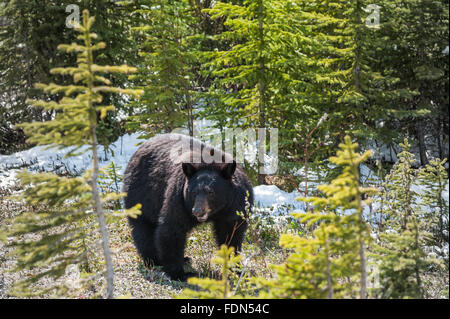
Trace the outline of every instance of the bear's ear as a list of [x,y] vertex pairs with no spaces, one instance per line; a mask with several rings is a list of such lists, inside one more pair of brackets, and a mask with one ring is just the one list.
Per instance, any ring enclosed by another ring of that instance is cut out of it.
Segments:
[[185,175],[189,178],[193,176],[196,172],[196,167],[190,163],[182,163],[182,168]]
[[235,172],[236,168],[236,161],[232,160],[234,161],[232,163],[228,163],[224,165],[221,171],[222,174],[225,179],[231,179],[231,178]]

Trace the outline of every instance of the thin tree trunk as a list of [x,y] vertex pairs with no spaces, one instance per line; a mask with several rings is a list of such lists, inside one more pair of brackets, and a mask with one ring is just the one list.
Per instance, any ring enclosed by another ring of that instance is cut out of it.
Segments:
[[[102,245],[106,266],[106,281],[107,287],[106,298],[109,299],[113,298],[114,286],[114,272],[111,251],[109,245],[109,236],[104,213],[98,189],[97,177],[99,172],[98,151],[98,142],[96,134],[97,119],[95,107],[93,105],[92,99],[89,99],[89,109],[91,110],[90,119],[90,127],[92,143],[92,150],[93,152],[92,157],[93,169],[91,181],[92,195],[102,240]],[[94,85],[94,80],[92,68],[93,62],[93,57],[91,49],[91,39],[89,35],[85,35],[85,42],[88,49],[88,71],[90,75],[88,82],[88,88],[91,96],[94,95],[93,89]]]
[[[263,17],[263,4],[262,0],[260,0],[258,5],[259,7],[259,12],[258,17],[260,44],[259,51],[260,49],[259,66],[259,79],[258,86],[260,98],[259,109],[259,129],[266,128],[266,119],[265,110],[266,106],[265,95],[265,82],[264,84],[265,64],[263,55],[264,47],[264,40]],[[264,174],[258,174],[258,183],[261,185],[266,184],[265,177],[267,176]],[[261,149],[260,147],[259,152],[263,151],[263,154],[260,153],[260,165],[261,163],[261,157],[264,161],[265,150]],[[260,141],[261,144],[261,137],[259,137]],[[263,145],[265,145],[265,139]]]
[[[182,77],[183,74],[178,75],[183,78],[183,81],[184,91],[186,103],[187,113],[187,117],[189,134],[192,138],[194,135],[194,123],[193,106],[191,100],[191,96],[189,91],[190,87],[190,81],[183,76]],[[184,63],[182,54],[183,50],[180,45],[182,41],[182,35],[178,34],[176,38],[180,41],[177,41],[178,55],[180,63],[180,64],[183,68],[184,64]]]
[[364,242],[361,237],[359,243],[360,247],[359,252],[361,263],[361,268],[360,289],[360,298],[363,299],[367,299],[367,277],[366,262],[365,251]]
[[[360,185],[360,174],[358,166],[354,166],[354,176],[356,176],[355,182],[357,189],[357,195],[356,193],[358,203],[357,214],[358,214],[359,232],[358,238],[359,246],[360,268],[361,269],[360,284],[360,299],[367,299],[367,277],[366,260],[364,242],[364,237],[365,228],[363,216],[363,204],[361,199],[361,195],[359,187]],[[353,158],[352,163],[353,165]]]
[[[29,43],[29,25],[23,27],[26,28],[26,32],[24,37],[25,45],[26,67],[27,65],[27,90],[26,95],[27,99],[29,96],[29,92],[32,88],[33,86],[31,76],[31,61]],[[42,108],[33,107],[32,110],[32,117],[33,121],[42,121]],[[27,19],[27,23],[29,23],[28,21]]]
[[[161,45],[163,50],[163,57],[166,67],[164,74],[164,84],[167,92],[171,91],[170,90],[170,80],[172,75],[171,72],[172,71],[170,66],[167,49],[166,43],[167,39],[165,32],[163,30],[162,35],[162,41]],[[170,133],[175,128],[173,122],[172,115],[175,111],[175,104],[172,98],[169,106],[168,103],[164,103],[164,107],[167,113],[168,122],[166,126],[167,129]],[[165,9],[164,4],[165,3],[161,2],[160,7],[160,11],[163,18],[165,15]]]
[[[416,120],[416,131],[419,144],[419,153],[421,165],[423,166],[429,164],[428,159],[426,153],[426,146],[424,136],[424,118],[420,118]],[[424,15],[425,9],[423,1],[420,1],[421,10],[420,19],[420,32],[422,40],[424,40]],[[419,57],[421,64],[425,64],[425,47],[423,44],[419,46]],[[424,92],[420,92],[421,93],[419,101],[421,102],[426,98],[423,96]],[[423,105],[420,102],[419,105]],[[419,86],[419,90],[422,91],[420,88]]]
[[355,6],[356,4],[356,25],[357,25],[356,29],[355,44],[356,42],[355,57],[355,64],[354,68],[355,80],[355,85],[358,93],[361,93],[360,72],[361,72],[360,61],[360,29],[359,25],[361,24],[360,7],[360,2],[356,0]]
[[417,120],[416,129],[417,136],[419,144],[419,151],[420,161],[422,166],[427,165],[429,162],[426,153],[426,147],[424,135],[424,124],[423,126],[424,120],[425,119],[421,118]]
[[[415,263],[415,273],[418,290],[420,298],[424,299],[424,293],[422,288],[422,284],[420,274],[419,265],[420,259],[418,259],[416,254]],[[419,235],[419,231],[417,223],[417,221],[414,217],[414,224],[415,244],[415,250],[419,250],[420,248]]]
[[327,282],[328,298],[329,299],[333,299],[333,291],[331,275],[330,264],[329,256],[328,243],[328,237],[325,241],[325,251],[327,260],[326,261]]
[[[360,227],[358,240],[359,242],[359,252],[361,272],[360,283],[360,299],[367,299],[367,269],[365,252],[364,233],[364,220],[362,215],[363,213],[363,205],[361,199],[361,195],[359,191],[359,182],[358,185],[358,190],[357,194],[358,198],[358,211]],[[360,176],[358,172],[358,181]]]
[[91,182],[92,192],[98,222],[102,240],[102,245],[106,266],[106,277],[107,289],[106,298],[109,299],[113,298],[114,284],[114,274],[112,256],[111,251],[109,245],[109,236],[105,216],[102,205],[100,197],[98,190],[97,178],[99,170],[98,158],[97,145],[97,139],[95,130],[95,126],[91,126],[92,141],[93,149],[93,170]]
[[444,156],[443,155],[442,139],[443,141],[443,131],[444,133],[442,122],[441,112],[439,109],[438,113],[437,126],[437,137],[438,151],[439,157],[441,160]]
[[185,82],[185,94],[188,112],[188,118],[189,134],[192,138],[194,135],[194,120],[193,109],[190,96],[187,80]]
[[442,177],[440,170],[438,170],[439,174],[438,190],[439,190],[438,196],[438,200],[439,220],[439,243],[438,243],[441,248],[444,246],[446,240],[445,239],[446,237],[444,231],[444,217],[445,215],[444,204],[442,196],[442,191],[444,187],[443,181],[445,184],[445,182]]

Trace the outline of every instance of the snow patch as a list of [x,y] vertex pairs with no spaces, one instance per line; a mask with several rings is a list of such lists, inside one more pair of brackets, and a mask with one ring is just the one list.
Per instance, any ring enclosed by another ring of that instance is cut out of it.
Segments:
[[[59,173],[68,173],[76,175],[81,174],[92,166],[91,156],[91,152],[86,152],[78,156],[66,158],[65,157],[72,148],[67,148],[59,150],[53,149],[46,149],[42,146],[38,146],[28,150],[9,155],[0,155],[0,188],[8,188],[14,185],[17,179],[17,172],[24,167],[30,171],[43,171]],[[269,210],[271,215],[278,216],[288,215],[294,211],[305,211],[305,203],[296,199],[302,196],[298,191],[286,192],[273,185],[262,185],[254,187],[255,207]],[[143,140],[139,138],[139,132],[131,135],[127,134],[121,137],[110,146],[112,152],[105,153],[103,146],[99,146],[100,162],[100,167],[108,166],[112,161],[120,169],[118,173],[123,174],[131,156],[136,152]],[[318,185],[323,183],[325,175],[325,171],[315,172],[309,171],[308,186],[309,193],[316,189]],[[361,182],[365,184],[369,181],[373,183],[375,181],[380,182],[374,171],[369,167],[363,164],[360,169],[361,177]],[[443,193],[444,198],[449,202],[449,186],[447,182],[446,188]],[[414,185],[413,189],[419,193],[423,193],[423,186]],[[299,176],[304,175],[304,171],[300,169],[293,174]],[[370,207],[365,207],[365,214],[370,215]],[[304,189],[304,181],[298,185],[300,189]],[[373,212],[377,210],[375,202],[372,208]],[[210,123],[204,123],[206,127]],[[83,149],[87,151],[87,147]]]
[[305,211],[305,204],[296,199],[302,196],[296,191],[289,193],[279,189],[276,185],[261,185],[254,187],[255,206],[260,207],[270,208],[272,210],[272,214],[277,215],[277,216],[295,211]]

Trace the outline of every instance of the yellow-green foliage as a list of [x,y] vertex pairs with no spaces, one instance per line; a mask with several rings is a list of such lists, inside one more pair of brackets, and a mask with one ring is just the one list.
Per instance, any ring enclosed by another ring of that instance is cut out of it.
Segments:
[[83,18],[83,25],[78,25],[75,30],[81,34],[76,38],[83,43],[61,44],[57,49],[70,53],[77,53],[77,67],[53,68],[51,74],[58,74],[64,76],[72,76],[74,85],[59,85],[54,83],[46,84],[38,83],[35,87],[51,94],[61,94],[65,95],[60,101],[34,100],[27,100],[32,106],[49,111],[57,111],[54,120],[47,122],[41,122],[25,123],[20,125],[29,137],[29,142],[39,145],[48,145],[59,148],[70,146],[80,147],[91,143],[91,135],[90,131],[92,123],[97,121],[97,111],[103,120],[107,112],[115,109],[114,105],[101,105],[103,99],[102,94],[107,93],[125,94],[137,97],[144,93],[140,90],[124,89],[111,87],[111,81],[105,77],[106,74],[115,73],[127,74],[137,72],[136,68],[125,66],[101,66],[94,63],[94,52],[105,48],[105,42],[93,43],[97,38],[97,34],[89,32],[96,19],[85,14]]
[[200,290],[185,289],[180,297],[181,298],[217,299],[226,299],[236,297],[238,297],[233,295],[230,279],[229,279],[231,270],[239,264],[241,259],[241,255],[234,255],[234,247],[227,247],[226,245],[222,245],[220,249],[216,253],[216,257],[211,261],[216,264],[221,265],[222,269],[222,279],[218,280],[207,278],[189,278],[188,283],[199,287]]
[[[434,209],[439,205],[439,199],[445,183],[438,184],[440,179],[445,176],[439,167],[440,161],[434,162],[421,171],[414,169],[415,155],[409,152],[410,145],[406,139],[401,145],[403,151],[398,154],[399,161],[394,165],[383,186],[381,211],[383,215],[382,231],[379,236],[379,242],[374,248],[380,274],[380,288],[375,293],[382,298],[424,298],[428,296],[425,287],[425,280],[427,276],[435,275],[440,266],[440,261],[427,252],[437,242],[433,242],[433,235],[430,231],[436,216],[441,215],[439,209],[431,214],[423,210],[423,206],[419,204],[420,201],[428,206],[435,202]],[[423,195],[415,191],[413,184],[423,182],[429,187],[430,183],[436,182],[435,189],[428,188]],[[426,172],[436,175],[430,180],[430,176]],[[431,199],[437,195],[437,202]],[[441,206],[444,210],[446,206]],[[433,169],[434,165],[437,170]]]
[[325,195],[324,197],[301,198],[301,200],[313,203],[315,208],[309,212],[292,214],[314,229],[310,237],[301,237],[297,235],[287,234],[283,235],[280,240],[280,246],[294,250],[283,265],[273,266],[277,276],[275,280],[260,280],[263,290],[260,297],[279,298],[321,298],[354,297],[358,289],[360,296],[365,298],[365,282],[366,278],[365,259],[365,247],[369,241],[369,229],[362,216],[363,206],[370,202],[369,198],[363,201],[362,196],[373,194],[377,190],[360,187],[359,176],[359,164],[371,157],[371,152],[367,152],[361,155],[356,152],[358,144],[352,144],[349,136],[341,145],[336,157],[329,158],[331,162],[342,167],[342,173],[328,185],[322,185],[318,187]]
[[[25,123],[21,125],[29,137],[29,142],[54,148],[73,147],[68,156],[72,155],[83,146],[89,145],[92,152],[94,170],[87,171],[83,176],[70,178],[48,173],[33,174],[24,170],[18,175],[25,190],[15,198],[25,202],[30,211],[21,214],[7,222],[7,226],[0,230],[0,237],[10,246],[17,261],[15,271],[27,271],[25,279],[15,284],[11,293],[17,295],[38,295],[55,292],[59,295],[67,293],[70,287],[58,281],[69,265],[85,262],[87,257],[101,245],[105,248],[109,243],[103,232],[101,240],[98,233],[105,218],[101,208],[101,221],[98,206],[94,205],[94,194],[98,194],[96,179],[98,172],[98,162],[95,158],[97,143],[96,135],[97,113],[103,118],[109,110],[114,110],[113,106],[101,105],[103,93],[130,94],[136,97],[142,92],[110,87],[111,82],[104,76],[109,73],[129,73],[137,71],[127,66],[101,66],[94,64],[93,53],[105,47],[104,43],[93,43],[98,36],[90,31],[94,20],[86,10],[83,14],[83,24],[76,27],[81,44],[60,45],[59,49],[68,53],[77,52],[77,66],[73,67],[52,69],[52,73],[73,77],[73,85],[39,84],[35,86],[48,93],[63,96],[58,102],[45,100],[28,101],[35,107],[42,108],[55,114],[54,120],[46,122]],[[113,193],[105,193],[99,196],[100,208],[108,202],[119,200],[125,194]],[[137,215],[139,211],[139,206],[126,211],[110,212],[112,216]],[[80,280],[80,286],[88,280],[103,276],[103,270],[98,273]],[[46,276],[48,280],[43,286],[37,283]]]
[[[449,209],[448,203],[443,196],[443,192],[448,184],[448,175],[445,166],[447,159],[432,159],[430,163],[420,170],[418,174],[419,179],[424,188],[424,193],[421,198],[422,200],[422,205],[427,206],[430,211],[426,213],[430,229],[433,234],[433,242],[441,248],[445,247],[445,245],[449,243],[449,225],[448,221]],[[447,270],[448,268],[448,258],[447,260]]]

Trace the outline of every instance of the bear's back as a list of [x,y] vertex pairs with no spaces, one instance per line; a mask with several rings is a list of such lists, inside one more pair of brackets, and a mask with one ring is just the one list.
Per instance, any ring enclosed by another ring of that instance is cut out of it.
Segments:
[[[149,222],[156,223],[164,201],[164,196],[169,183],[180,183],[179,188],[184,184],[184,177],[181,166],[181,162],[188,162],[195,159],[195,154],[201,153],[206,148],[208,154],[212,149],[218,157],[229,161],[232,156],[220,150],[205,144],[199,140],[185,135],[175,134],[164,134],[153,137],[141,145],[141,146],[131,158],[124,174],[124,183],[123,192],[127,193],[125,200],[125,208],[130,208],[141,202],[142,206],[142,212],[144,216]],[[251,185],[242,167],[239,164],[234,177],[235,185],[239,188],[239,192],[249,191],[253,200],[253,193]],[[200,163],[199,165],[205,167],[211,166],[211,164]],[[176,185],[170,185],[171,188]]]
[[164,199],[164,195],[170,175],[175,169],[174,162],[170,160],[170,153],[176,145],[176,142],[171,135],[158,135],[143,143],[131,158],[128,164],[124,174],[123,192],[127,193],[124,202],[126,208],[130,208],[141,202],[143,215],[152,222],[157,222],[157,215],[161,208]]

